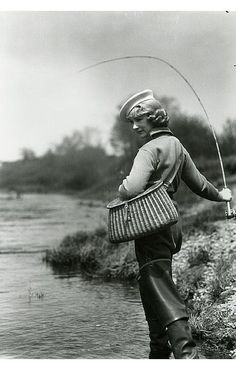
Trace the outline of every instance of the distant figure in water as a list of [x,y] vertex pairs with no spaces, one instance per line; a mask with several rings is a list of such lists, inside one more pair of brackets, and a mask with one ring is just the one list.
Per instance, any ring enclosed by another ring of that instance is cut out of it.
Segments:
[[20,199],[22,199],[22,192],[18,189],[10,189],[8,190],[9,194],[8,192],[7,200]]
[[16,190],[16,199],[21,199],[22,197],[22,193],[18,190]]
[[[135,132],[143,138],[149,138],[148,142],[140,148],[135,158],[130,174],[123,181],[119,188],[119,195],[122,200],[133,198],[159,180],[165,180],[176,168],[177,172],[174,179],[167,189],[168,193],[177,208],[174,196],[182,179],[192,191],[202,197],[212,201],[221,202],[230,201],[232,197],[230,189],[224,189],[219,191],[199,172],[187,151],[171,131],[168,126],[169,118],[167,112],[153,95],[152,90],[145,90],[134,95],[125,102],[120,111],[120,118],[130,124]],[[150,344],[149,359],[168,359],[172,351],[176,359],[198,359],[199,355],[194,342],[188,320],[188,316],[184,302],[181,298],[172,279],[172,256],[180,251],[182,240],[181,219],[177,223],[154,234],[136,239],[135,244],[135,251],[140,270],[139,286],[142,303],[149,328]]]

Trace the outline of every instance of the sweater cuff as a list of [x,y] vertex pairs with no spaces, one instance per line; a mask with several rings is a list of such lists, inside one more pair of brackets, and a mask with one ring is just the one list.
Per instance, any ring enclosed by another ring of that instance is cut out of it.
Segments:
[[219,191],[217,190],[218,191],[217,200],[219,202],[223,202],[224,201],[220,195]]
[[123,184],[121,184],[118,189],[119,194],[122,199],[127,199],[128,197],[127,191]]

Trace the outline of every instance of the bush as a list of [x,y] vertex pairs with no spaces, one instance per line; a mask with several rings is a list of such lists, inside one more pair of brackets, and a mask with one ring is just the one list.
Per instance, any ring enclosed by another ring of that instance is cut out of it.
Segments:
[[104,228],[99,228],[92,232],[88,233],[84,232],[79,232],[71,236],[67,236],[56,249],[47,251],[44,260],[51,265],[55,269],[66,267],[66,268],[70,267],[74,271],[75,267],[92,276],[99,276],[108,279],[131,280],[137,279],[138,271],[137,264],[132,243],[112,244],[108,241],[107,234],[107,230]]

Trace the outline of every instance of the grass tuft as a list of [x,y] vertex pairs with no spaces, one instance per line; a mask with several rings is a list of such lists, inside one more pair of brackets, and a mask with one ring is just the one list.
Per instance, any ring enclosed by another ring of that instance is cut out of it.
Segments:
[[192,250],[189,251],[188,259],[187,261],[189,265],[190,268],[194,266],[198,266],[204,264],[206,264],[211,261],[209,251],[206,246],[201,246],[199,249],[199,246],[194,246]]

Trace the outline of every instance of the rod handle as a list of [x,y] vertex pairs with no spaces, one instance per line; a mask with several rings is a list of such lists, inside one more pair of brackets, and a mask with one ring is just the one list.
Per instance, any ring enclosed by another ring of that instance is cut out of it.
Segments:
[[227,210],[225,211],[225,215],[227,219],[232,219],[232,218],[236,219],[236,212],[235,210],[231,208],[230,203],[230,201],[227,201],[226,204]]
[[226,206],[227,210],[226,213],[227,211],[226,215],[228,219],[229,218],[231,217],[231,210],[230,201],[226,201]]

